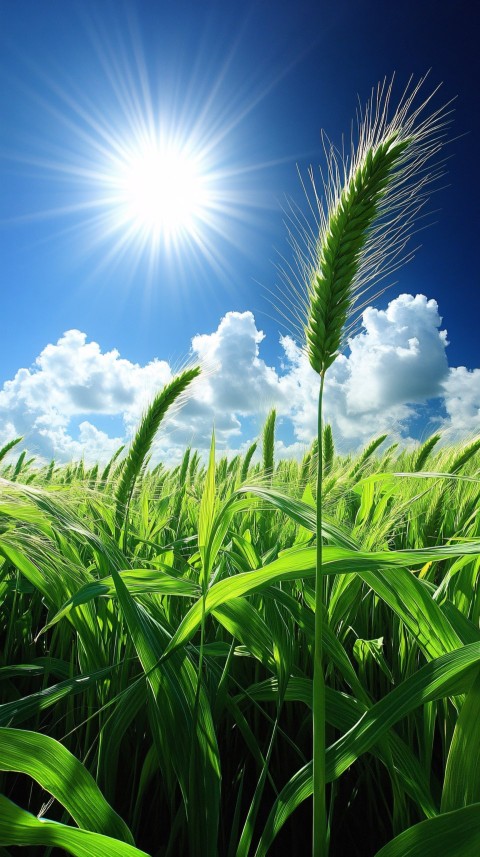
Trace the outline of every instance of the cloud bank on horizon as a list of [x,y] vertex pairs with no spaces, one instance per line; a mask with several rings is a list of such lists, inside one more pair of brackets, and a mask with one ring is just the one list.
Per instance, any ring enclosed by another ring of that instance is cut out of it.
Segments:
[[[364,311],[362,330],[350,339],[348,355],[340,355],[325,378],[324,418],[331,424],[339,450],[354,450],[385,431],[391,438],[409,443],[415,438],[414,423],[430,419],[431,430],[440,428],[454,440],[480,432],[480,370],[448,366],[446,350],[448,343],[436,301],[421,295],[400,294],[383,311],[369,307]],[[103,352],[97,342],[88,342],[86,333],[70,329],[54,344],[47,344],[30,369],[20,368],[14,378],[5,382],[0,393],[0,445],[22,434],[28,451],[46,460],[64,461],[84,457],[87,462],[104,461],[132,437],[141,414],[155,393],[171,379],[175,370],[167,361],[156,359],[142,366],[121,357],[117,350]],[[191,340],[191,363],[200,362],[207,369],[195,383],[186,404],[167,419],[157,438],[153,459],[177,464],[187,444],[207,450],[214,425],[218,447],[233,454],[244,449],[257,436],[267,411],[274,406],[280,419],[277,446],[279,456],[300,457],[316,435],[318,380],[300,346],[289,336],[280,337],[282,357],[279,369],[268,365],[261,355],[264,334],[257,327],[253,312],[227,312],[214,332],[198,334]],[[114,436],[99,425],[107,417],[116,419],[117,431]]]

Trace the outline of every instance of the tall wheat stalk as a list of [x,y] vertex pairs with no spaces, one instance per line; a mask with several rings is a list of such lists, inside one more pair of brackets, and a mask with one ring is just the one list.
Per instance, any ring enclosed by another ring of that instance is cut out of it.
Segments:
[[424,111],[432,95],[415,108],[414,103],[424,79],[415,87],[407,87],[393,116],[390,109],[392,85],[380,84],[359,118],[357,144],[353,144],[349,159],[332,148],[326,149],[327,168],[323,178],[324,199],[320,200],[315,189],[315,198],[319,214],[317,236],[311,236],[304,227],[302,233],[307,239],[306,248],[300,250],[300,243],[296,240],[297,259],[306,288],[302,304],[302,321],[305,349],[310,365],[319,374],[316,545],[314,672],[313,690],[313,857],[325,857],[328,852],[325,761],[325,692],[323,666],[323,614],[325,607],[324,582],[322,571],[322,485],[323,479],[322,416],[325,375],[345,344],[348,333],[365,304],[360,300],[381,280],[411,256],[405,249],[426,200],[426,193],[433,180],[441,174],[438,165],[433,172],[427,172],[428,164],[443,146],[447,113],[445,107],[424,118]]

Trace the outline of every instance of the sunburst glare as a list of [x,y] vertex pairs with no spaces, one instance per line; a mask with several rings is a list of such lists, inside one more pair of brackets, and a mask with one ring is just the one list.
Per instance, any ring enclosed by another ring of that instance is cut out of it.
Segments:
[[155,138],[138,144],[126,153],[123,160],[116,159],[112,172],[113,189],[117,196],[119,224],[136,232],[145,239],[157,244],[162,240],[167,244],[172,240],[179,240],[186,232],[193,236],[206,220],[213,207],[213,199],[208,174],[197,155],[186,147],[173,143],[166,144]]
[[55,130],[55,138],[29,133],[39,143],[35,157],[21,159],[38,169],[45,184],[45,208],[18,219],[52,219],[62,226],[51,231],[52,241],[62,234],[72,236],[72,253],[96,257],[95,266],[90,265],[90,277],[112,273],[122,265],[122,281],[134,279],[139,267],[146,276],[146,284],[155,281],[161,267],[163,284],[174,280],[177,291],[182,281],[191,282],[191,270],[195,268],[195,280],[212,268],[225,281],[233,281],[236,273],[231,261],[232,249],[242,254],[252,252],[252,237],[260,226],[265,229],[265,211],[277,205],[265,173],[277,162],[251,156],[262,152],[243,128],[246,118],[276,82],[274,77],[267,87],[250,82],[249,91],[239,89],[233,98],[227,84],[233,54],[225,54],[224,66],[215,78],[197,73],[194,86],[181,67],[168,80],[148,66],[138,30],[131,20],[128,38],[99,32],[90,21],[87,27],[93,54],[101,67],[102,83],[95,92],[66,79],[60,84],[56,75],[38,67],[33,70],[46,95],[35,96],[35,109],[54,120],[43,127]]

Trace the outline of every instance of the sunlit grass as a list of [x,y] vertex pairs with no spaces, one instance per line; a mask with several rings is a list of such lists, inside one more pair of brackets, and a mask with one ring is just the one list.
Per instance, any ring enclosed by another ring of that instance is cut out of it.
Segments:
[[[115,510],[124,468],[122,454],[109,468],[76,464],[40,467],[10,452],[3,462],[0,503],[0,584],[2,639],[0,726],[54,737],[87,768],[108,802],[125,821],[138,847],[148,854],[275,854],[276,850],[305,851],[310,847],[311,729],[315,588],[315,444],[311,463],[272,460],[269,449],[264,450],[270,471],[265,475],[259,464],[219,459],[209,477],[197,454],[188,449],[179,468],[138,469],[121,531]],[[394,451],[385,457],[375,443],[354,458],[338,456],[330,436],[324,499],[325,628],[327,780],[337,783],[332,794],[332,855],[372,856],[398,833],[449,808],[457,848],[460,834],[454,819],[475,795],[477,773],[463,753],[456,725],[463,710],[462,734],[476,735],[474,676],[480,662],[478,567],[480,562],[478,444],[450,447],[423,444],[422,471],[416,469],[421,452]],[[12,802],[35,816],[53,791],[59,799],[43,811],[47,819],[63,821],[62,808],[81,798],[77,778],[69,780],[66,755],[55,773],[59,783],[55,790],[47,770],[40,767],[37,780],[46,791],[11,773],[3,774],[2,791]],[[89,811],[76,821],[81,828],[112,836],[112,826],[98,818]],[[1,767],[35,776],[31,760],[20,753],[13,763],[0,753]],[[40,857],[45,852],[33,825],[27,853]],[[0,830],[5,848],[9,848],[10,803]],[[128,854],[119,839],[108,853]],[[65,849],[76,844],[67,832]],[[11,822],[18,836],[20,815]]]

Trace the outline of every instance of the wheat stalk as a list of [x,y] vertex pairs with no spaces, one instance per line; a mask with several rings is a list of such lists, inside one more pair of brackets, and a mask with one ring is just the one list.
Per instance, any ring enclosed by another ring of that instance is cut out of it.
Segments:
[[301,281],[303,276],[304,289],[298,317],[303,330],[304,348],[311,366],[320,376],[318,411],[317,524],[316,592],[313,707],[313,857],[324,857],[328,852],[325,763],[325,692],[323,670],[323,620],[324,600],[322,568],[322,495],[323,473],[322,436],[322,409],[325,374],[343,348],[357,312],[365,306],[365,296],[385,277],[411,256],[405,249],[426,200],[426,190],[441,173],[438,164],[433,172],[426,172],[427,165],[442,147],[447,114],[444,107],[423,119],[423,113],[432,96],[415,109],[414,102],[424,79],[412,89],[407,87],[393,116],[389,119],[392,85],[380,84],[358,119],[358,139],[348,159],[330,146],[325,148],[327,162],[323,180],[324,199],[320,201],[313,181],[317,215],[318,234],[313,236],[299,218],[300,239],[306,239],[304,248],[298,238],[293,239]]

